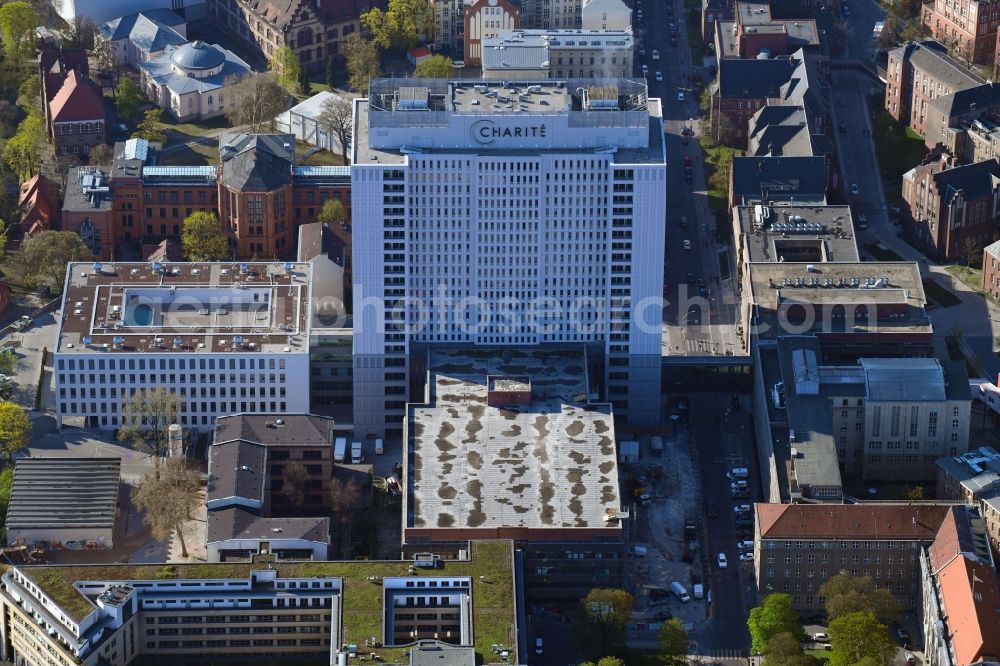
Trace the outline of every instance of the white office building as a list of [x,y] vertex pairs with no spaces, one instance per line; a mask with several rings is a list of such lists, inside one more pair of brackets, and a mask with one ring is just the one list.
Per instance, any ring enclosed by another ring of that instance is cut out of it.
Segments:
[[462,82],[444,80],[388,79],[371,82],[370,99],[356,99],[352,172],[354,295],[354,410],[357,435],[400,435],[410,369],[421,366],[421,349],[429,345],[502,347],[576,343],[588,348],[588,356],[603,358],[605,399],[631,423],[657,422],[661,356],[660,297],[662,292],[666,174],[660,99],[649,99],[644,82],[626,79]]
[[114,429],[120,426],[122,405],[129,394],[141,389],[165,386],[177,392],[181,398],[180,426],[204,431],[214,427],[216,417],[240,412],[304,413],[309,411],[308,381],[309,361],[311,266],[307,263],[153,263],[71,263],[68,268],[54,356],[57,419],[74,419],[89,428]]

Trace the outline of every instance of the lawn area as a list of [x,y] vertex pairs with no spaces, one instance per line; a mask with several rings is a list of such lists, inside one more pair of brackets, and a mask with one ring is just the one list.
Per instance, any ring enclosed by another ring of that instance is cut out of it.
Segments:
[[965,283],[966,285],[980,293],[983,293],[982,288],[982,270],[977,268],[964,266],[955,264],[944,265],[944,268],[957,279]]
[[825,666],[825,664],[829,663],[831,652],[825,650],[815,649],[804,650],[804,654],[811,656],[820,662],[821,666]]
[[899,189],[901,175],[922,162],[928,152],[922,138],[910,128],[900,125],[885,110],[883,96],[873,95],[868,98],[873,138],[880,170],[889,199],[893,199],[891,192]]
[[217,164],[219,154],[218,145],[214,143],[210,145],[194,144],[169,152],[160,154],[159,164],[165,166],[209,166]]
[[724,242],[728,240],[730,228],[728,200],[728,181],[733,157],[742,155],[742,151],[718,144],[709,138],[703,136],[698,140],[704,152],[705,177],[709,207],[716,219],[717,241]]
[[863,246],[867,251],[874,256],[877,261],[904,261],[904,259],[894,251],[883,246],[877,243],[870,243]]
[[[340,578],[344,642],[358,644],[372,636],[382,636],[383,604],[383,587],[381,582],[369,582],[368,577],[427,576],[461,576],[471,578],[475,643],[479,664],[488,655],[492,661],[492,644],[503,644],[511,650],[511,662],[515,664],[516,641],[511,620],[514,614],[512,544],[508,541],[482,541],[472,543],[472,559],[467,561],[445,561],[436,569],[416,568],[413,574],[408,573],[410,561],[362,561],[279,563],[273,566],[281,577]],[[265,564],[232,564],[36,566],[20,567],[21,571],[73,619],[79,622],[95,608],[72,584],[78,580],[139,580],[248,578],[252,569],[263,569]],[[408,655],[407,648],[365,648],[388,663],[406,663]]]
[[961,300],[954,294],[935,280],[926,277],[922,282],[926,297],[941,307],[949,307],[955,305],[960,304]]
[[186,122],[182,122],[175,119],[167,113],[162,114],[162,123],[164,130],[192,137],[201,136],[205,136],[211,132],[230,127],[230,124],[224,116],[214,118],[198,123]]
[[702,17],[700,5],[694,8],[685,8],[685,21],[686,25],[688,46],[690,51],[692,64],[696,67],[700,67],[703,61],[705,46],[702,35]]

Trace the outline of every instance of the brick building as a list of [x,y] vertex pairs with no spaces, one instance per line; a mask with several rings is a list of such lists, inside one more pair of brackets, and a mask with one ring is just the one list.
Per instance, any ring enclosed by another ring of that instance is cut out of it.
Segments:
[[993,547],[1000,549],[1000,454],[993,447],[982,446],[961,455],[941,457],[936,463],[937,471],[936,496],[940,498],[978,504],[986,526],[986,534]]
[[984,248],[983,261],[983,277],[982,288],[995,298],[1000,299],[1000,241],[997,241]]
[[57,228],[60,218],[59,185],[41,174],[37,174],[21,185],[18,200],[18,208],[21,213],[19,228],[26,238],[46,230]]
[[316,69],[324,66],[327,58],[334,57],[341,52],[341,46],[346,38],[360,30],[360,14],[379,3],[362,0],[278,0],[264,3],[256,0],[209,0],[209,14],[214,25],[225,33],[234,35],[253,50],[255,54],[268,60],[279,47],[287,46],[295,52],[303,68]]
[[[216,212],[229,236],[234,259],[295,257],[297,229],[301,224],[313,222],[328,197],[342,201],[348,222],[350,218],[350,173],[347,167],[311,167],[294,165],[294,135],[225,134],[220,137],[221,163],[217,166],[158,166],[159,146],[139,139],[116,144],[114,167],[79,171],[100,173],[102,191],[95,190],[79,177],[70,177],[65,198],[71,210],[64,204],[64,229],[94,228],[97,234],[84,238],[99,259],[114,258],[117,244],[152,244],[180,238],[184,218],[196,211]],[[87,203],[96,196],[100,205],[96,207]]]
[[933,39],[948,46],[956,56],[980,64],[992,64],[996,49],[997,29],[1000,24],[1000,1],[960,0],[933,0],[922,5],[922,21]]
[[464,12],[464,61],[467,66],[479,66],[482,61],[482,40],[499,37],[500,33],[505,30],[515,30],[520,28],[520,8],[512,4],[507,0],[478,0],[465,5]]
[[830,578],[845,570],[853,576],[868,576],[880,587],[893,593],[905,614],[921,607],[920,549],[933,541],[951,505],[932,503],[890,504],[765,504],[757,503],[755,509],[754,563],[758,595],[763,596],[771,592],[785,592],[791,596],[793,607],[805,615],[824,613],[824,600],[818,590]]
[[99,87],[76,70],[70,70],[58,91],[48,104],[48,131],[54,145],[56,155],[87,155],[92,147],[106,143],[106,117],[102,93]]
[[1000,605],[994,560],[988,542],[984,536],[985,524],[974,507],[956,506],[949,511],[933,543],[921,550],[924,655],[927,666],[963,666],[967,664],[995,662],[1000,652]]
[[936,98],[950,95],[958,91],[982,85],[987,82],[947,54],[945,47],[931,39],[920,42],[910,42],[888,52],[885,109],[899,122],[910,127],[923,136],[926,132],[926,126],[929,113],[929,103]]
[[914,168],[903,175],[902,195],[905,202],[903,220],[908,234],[929,254],[951,260],[965,259],[998,238],[1000,231],[1000,160],[995,158],[968,165],[951,167],[947,157]]
[[929,102],[924,135],[925,144],[929,150],[939,150],[954,156],[961,163],[972,163],[1000,156],[1000,133],[996,120],[1000,105],[1000,86],[987,83],[933,99]]
[[[213,445],[209,448],[209,482],[207,494],[208,555],[210,561],[223,561],[234,557],[245,558],[268,550],[278,557],[326,559],[329,536],[329,508],[328,497],[333,471],[334,420],[330,418],[305,414],[238,414],[217,418]],[[293,465],[301,469],[298,473],[289,472]],[[295,498],[295,492],[302,494],[300,503]],[[296,490],[285,485],[298,484]]]

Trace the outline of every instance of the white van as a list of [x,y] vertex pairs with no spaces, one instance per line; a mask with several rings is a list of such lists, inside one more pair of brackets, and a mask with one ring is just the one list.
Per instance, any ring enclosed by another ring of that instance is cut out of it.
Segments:
[[375,441],[375,453],[379,455],[383,455],[384,451],[383,439],[377,438]]
[[675,581],[671,583],[671,590],[676,597],[683,603],[687,603],[691,601],[691,599],[685,587],[680,582]]

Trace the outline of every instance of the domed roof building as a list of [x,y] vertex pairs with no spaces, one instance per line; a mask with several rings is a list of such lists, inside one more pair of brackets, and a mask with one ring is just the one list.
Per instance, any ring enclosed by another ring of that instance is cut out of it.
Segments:
[[169,47],[158,56],[140,64],[143,88],[152,101],[179,120],[200,120],[224,114],[227,108],[226,88],[232,85],[233,77],[238,80],[252,73],[250,66],[236,55],[220,46],[200,41],[195,41],[176,46]]

